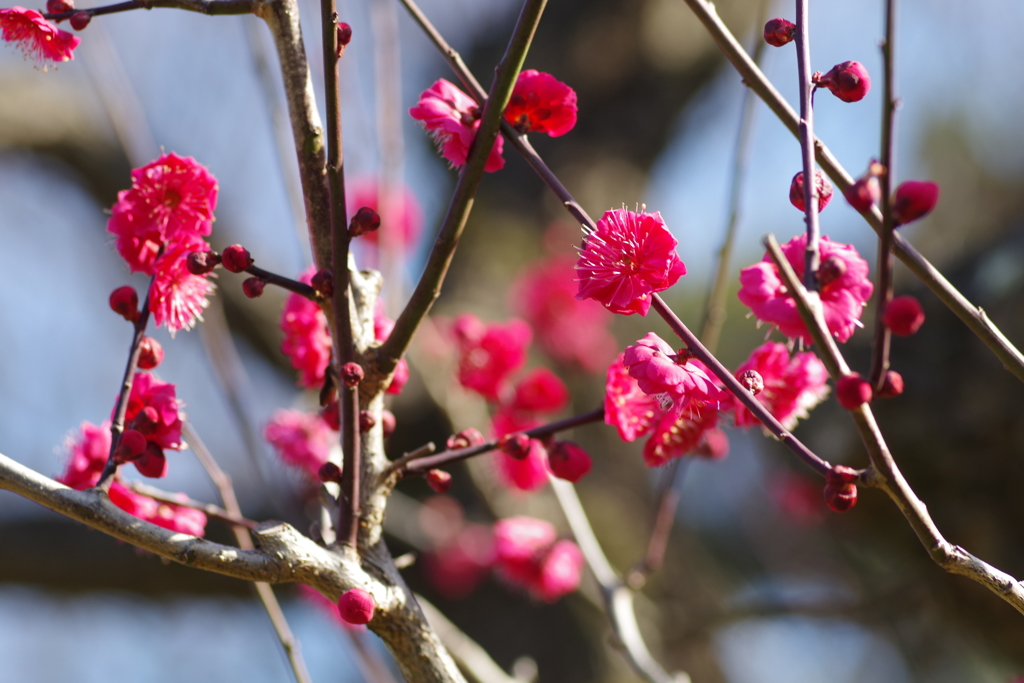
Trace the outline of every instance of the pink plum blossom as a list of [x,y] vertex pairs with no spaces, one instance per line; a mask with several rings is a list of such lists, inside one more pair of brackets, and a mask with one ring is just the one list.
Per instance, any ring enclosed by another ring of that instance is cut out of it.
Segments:
[[521,132],[547,133],[550,137],[558,137],[568,132],[575,126],[577,118],[577,97],[572,88],[554,78],[552,75],[531,69],[522,71],[519,75],[509,102],[504,113],[504,118]]
[[651,432],[662,412],[658,399],[643,392],[623,364],[623,353],[608,367],[604,402],[605,422],[618,430],[619,435],[624,441],[631,442]]
[[[330,361],[332,342],[327,329],[326,316],[317,304],[302,296],[294,293],[289,295],[283,311],[280,326],[285,335],[280,349],[291,361],[293,368],[299,371],[299,384],[307,388],[318,387],[322,385],[327,367]],[[300,281],[309,284],[316,271],[315,266],[311,266],[298,277]]]
[[318,479],[319,468],[328,461],[331,447],[337,439],[337,435],[318,414],[288,409],[277,410],[265,428],[264,435],[267,440],[274,448],[281,460],[287,464],[301,469],[314,480]]
[[[829,377],[825,366],[813,353],[803,352],[791,355],[785,343],[767,342],[753,351],[749,359],[736,370],[737,378],[745,371],[753,370],[759,373],[763,380],[763,389],[756,395],[756,399],[788,430],[792,430],[799,419],[808,417],[810,410],[826,398],[830,390],[827,381]],[[749,427],[761,423],[741,402],[735,398],[735,424],[739,427]]]
[[149,301],[154,323],[158,326],[164,325],[172,335],[182,329],[189,330],[202,318],[201,313],[209,304],[207,297],[216,287],[204,276],[194,275],[188,269],[187,260],[191,252],[209,250],[209,245],[197,234],[181,233],[175,240],[169,243],[154,265],[154,276],[149,291]]
[[623,363],[632,378],[636,379],[641,391],[658,399],[662,408],[678,415],[688,407],[697,408],[709,406],[717,409],[719,402],[728,401],[731,395],[713,382],[703,364],[692,358],[680,361],[671,347],[654,333],[649,333],[634,345],[627,348],[623,356]]
[[[384,219],[390,222],[382,224],[379,230],[367,232],[363,236],[364,241],[375,244],[379,242],[381,232],[387,232],[391,239],[396,245],[406,249],[416,244],[421,233],[424,221],[423,212],[413,193],[406,186],[401,186],[395,191],[394,204],[390,212],[384,212]],[[355,215],[358,210],[365,206],[381,213],[381,200],[379,184],[375,178],[365,177],[346,183],[346,204],[349,215]]]
[[460,349],[458,376],[461,385],[478,393],[488,400],[497,401],[508,377],[526,361],[526,350],[532,338],[531,328],[524,321],[514,319],[505,324],[485,324],[471,314],[461,314],[454,323],[453,332]]
[[0,10],[0,28],[3,40],[17,44],[26,57],[30,57],[41,63],[48,60],[56,63],[74,60],[73,51],[79,44],[81,39],[74,35],[58,28],[46,20],[38,11],[17,6]]
[[[446,79],[439,79],[427,90],[423,92],[417,105],[410,109],[410,115],[422,123],[425,129],[430,133],[442,154],[454,168],[464,166],[480,124],[480,110],[475,101]],[[498,134],[485,165],[485,171],[492,172],[502,169],[505,162],[502,156],[503,138]]]

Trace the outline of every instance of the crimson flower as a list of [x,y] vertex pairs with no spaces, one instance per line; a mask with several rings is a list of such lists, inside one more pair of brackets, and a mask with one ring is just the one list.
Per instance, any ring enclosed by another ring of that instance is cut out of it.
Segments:
[[156,326],[165,325],[172,336],[179,330],[192,328],[198,320],[202,319],[201,313],[209,304],[207,297],[216,287],[205,276],[191,274],[186,263],[190,254],[197,251],[208,251],[211,247],[197,234],[181,233],[176,239],[168,244],[163,253],[153,264],[154,277],[149,290],[149,304]]
[[680,415],[667,411],[660,417],[643,449],[643,457],[647,467],[657,467],[666,464],[670,459],[680,457],[688,453],[705,454],[715,457],[723,457],[727,448],[727,440],[724,449],[717,443],[715,448],[701,449],[707,437],[713,433],[720,438],[725,436],[716,430],[721,412],[710,407]]
[[[544,486],[548,480],[548,456],[544,446],[538,439],[530,439],[527,455],[519,460],[499,450],[495,452],[496,465],[503,481],[513,488],[523,491],[534,491]],[[501,406],[492,418],[492,430],[495,438],[524,431],[540,425],[540,421],[531,413],[516,411],[506,406]]]
[[[118,481],[113,481],[108,495],[112,503],[129,513],[143,520],[172,531],[199,537],[204,537],[207,517],[201,510],[156,500],[148,496],[135,492]],[[187,502],[188,496],[183,493],[176,495],[183,502]]]
[[162,449],[181,450],[184,446],[181,440],[182,420],[181,405],[176,396],[176,385],[164,382],[147,373],[135,373],[126,411],[125,421],[126,427],[136,429],[145,435],[148,442],[155,444]]
[[0,10],[0,28],[3,40],[17,44],[26,57],[30,57],[41,63],[47,60],[54,62],[62,62],[74,60],[73,51],[80,43],[80,38],[55,26],[46,20],[38,11],[17,6]]
[[[821,269],[817,272],[825,322],[830,333],[840,342],[848,341],[858,325],[862,310],[873,291],[873,285],[868,277],[869,266],[853,246],[834,242],[824,235],[820,241]],[[797,310],[795,302],[779,276],[778,269],[767,254],[763,261],[743,269],[740,274],[741,288],[737,296],[759,320],[777,326],[782,334],[790,338],[799,338],[810,344],[811,338]],[[799,278],[803,278],[806,234],[801,234],[780,247]]]
[[569,403],[569,393],[563,382],[548,368],[540,367],[531,371],[517,383],[511,407],[515,410],[527,411],[537,413],[558,413]]
[[622,362],[632,378],[636,379],[640,390],[658,400],[662,409],[678,415],[687,407],[700,408],[706,406],[716,407],[719,402],[728,401],[731,395],[712,381],[702,363],[696,359],[678,360],[674,350],[663,340],[654,333],[649,334],[625,350]]
[[[465,164],[480,123],[480,110],[475,101],[446,79],[439,79],[427,90],[423,92],[417,105],[410,109],[410,115],[422,123],[425,129],[430,133],[442,154],[454,168]],[[502,169],[505,162],[502,156],[503,140],[500,134],[496,139],[485,166],[485,171],[492,172]]]
[[274,413],[264,430],[264,436],[273,447],[283,462],[304,471],[314,480],[318,480],[318,469],[328,461],[331,448],[336,440],[336,434],[318,414],[286,409],[282,409]]
[[[317,304],[298,294],[292,293],[287,299],[282,315],[280,326],[284,334],[281,350],[290,359],[293,368],[299,371],[299,385],[310,389],[322,385],[330,358],[332,343],[327,327],[326,316]],[[316,271],[315,266],[311,266],[298,277],[300,281],[309,284]]]
[[526,589],[533,597],[552,603],[563,595],[575,591],[578,587],[584,559],[580,550],[572,541],[558,539],[554,527],[546,521],[523,516],[499,520],[494,527],[495,564],[499,575],[511,583]]
[[[759,373],[763,380],[763,389],[756,395],[756,399],[788,430],[793,430],[798,420],[809,416],[809,411],[826,398],[829,392],[827,381],[829,377],[824,364],[812,352],[795,353],[791,358],[787,346],[781,343],[767,342],[753,351],[749,359],[736,370],[737,378],[745,371],[753,370]],[[739,400],[735,398],[735,424],[739,427],[749,427],[761,423]]]
[[218,191],[216,178],[191,157],[180,157],[171,152],[143,167],[132,171],[132,187],[119,193],[108,223],[108,231],[117,236],[117,250],[128,264],[132,272],[154,273],[157,256],[162,246],[183,236],[203,236],[211,234]]
[[489,400],[498,401],[500,392],[510,374],[523,365],[526,358],[526,349],[532,339],[532,331],[524,321],[514,319],[505,324],[486,324],[471,314],[461,314],[454,323],[453,330],[460,349],[458,379],[461,385],[477,392]]
[[607,211],[597,223],[596,231],[586,236],[576,267],[579,283],[577,299],[593,298],[614,313],[646,315],[651,305],[651,294],[670,288],[687,270],[676,252],[677,242],[667,228],[659,213],[636,213],[623,208]]
[[526,69],[519,74],[509,102],[504,113],[505,119],[522,133],[532,132],[546,133],[552,137],[557,137],[567,133],[575,126],[577,118],[577,95],[572,89],[549,74]]
[[619,435],[624,441],[631,442],[651,431],[662,412],[658,399],[643,392],[623,364],[623,353],[608,367],[604,402],[605,422],[618,430]]

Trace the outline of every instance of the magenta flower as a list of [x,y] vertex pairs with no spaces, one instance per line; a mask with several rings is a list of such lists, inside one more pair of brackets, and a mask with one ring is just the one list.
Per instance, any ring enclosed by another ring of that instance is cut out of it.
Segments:
[[578,286],[574,280],[574,257],[558,255],[550,257],[531,266],[520,275],[513,287],[512,300],[516,309],[536,331],[538,340],[548,354],[559,361],[577,364],[588,372],[598,372],[616,352],[617,343],[607,329],[612,317],[597,301],[576,299]]
[[[129,489],[118,481],[113,481],[108,495],[112,503],[129,513],[143,520],[172,531],[199,537],[204,537],[207,516],[200,510],[157,500]],[[184,494],[178,494],[180,500],[187,501],[188,497]]]
[[[410,374],[407,359],[403,358],[398,361],[390,383],[386,390],[386,394],[399,395],[408,381]],[[384,314],[383,305],[379,305],[375,311],[374,323],[375,341],[382,342],[387,339],[394,327],[394,322]]]
[[[465,164],[480,123],[480,110],[475,101],[446,79],[440,79],[422,93],[417,106],[410,109],[410,115],[422,123],[425,129],[430,133],[442,154],[454,168]],[[492,172],[502,169],[505,162],[502,156],[503,140],[500,134],[496,139],[485,166],[485,171]]]
[[[534,491],[544,486],[548,481],[547,451],[538,439],[529,439],[525,457],[515,458],[500,450],[495,452],[495,463],[502,480],[509,486],[520,491]],[[513,410],[506,406],[501,406],[492,418],[492,430],[494,437],[499,438],[508,434],[515,434],[538,426],[541,422],[531,413]]]
[[[853,246],[832,242],[826,235],[820,240],[821,268],[818,272],[821,299],[827,328],[841,343],[847,341],[858,326],[862,310],[873,291],[873,285],[868,277],[868,264],[859,255]],[[811,338],[797,310],[795,302],[782,281],[770,256],[766,255],[763,261],[743,269],[740,275],[741,288],[737,296],[754,314],[759,320],[777,326],[782,334],[790,338],[799,338],[810,344]],[[783,245],[781,249],[799,278],[803,277],[806,234],[801,234]]]
[[117,236],[117,249],[132,271],[153,275],[158,252],[165,243],[179,240],[184,236],[203,236],[211,234],[218,191],[216,178],[191,157],[182,158],[171,152],[143,167],[132,171],[132,187],[119,193],[108,223],[108,231]]
[[32,58],[41,63],[47,60],[57,63],[74,60],[73,51],[80,43],[80,38],[49,23],[38,11],[17,6],[0,10],[0,28],[3,40],[17,44],[25,56]]
[[328,459],[332,445],[336,440],[337,435],[318,414],[286,409],[276,411],[265,427],[264,436],[273,447],[282,461],[289,465],[301,469],[314,480],[318,480],[318,470]]
[[525,133],[531,132],[546,133],[552,137],[558,137],[568,132],[575,126],[577,118],[577,95],[572,89],[549,74],[530,69],[520,72],[504,114],[505,119],[519,131]]
[[172,336],[179,330],[193,328],[197,320],[202,320],[201,312],[209,305],[207,297],[215,288],[206,276],[194,275],[189,271],[187,263],[189,255],[196,251],[209,251],[209,246],[199,235],[182,232],[165,247],[164,253],[153,264],[154,277],[149,292],[149,302],[154,321],[157,326],[165,325]]
[[545,414],[559,412],[565,408],[569,400],[569,393],[563,382],[549,369],[541,367],[531,371],[517,383],[511,407],[514,410]]
[[[332,341],[327,329],[326,316],[317,304],[302,296],[294,293],[289,295],[283,311],[280,326],[284,334],[281,350],[291,361],[293,368],[299,371],[299,384],[307,389],[321,386],[330,360]],[[309,284],[316,271],[315,266],[311,266],[298,277],[300,281]]]
[[88,489],[97,483],[109,456],[111,445],[110,421],[105,421],[98,426],[88,422],[81,422],[78,438],[67,437],[64,444],[68,457],[64,473],[56,479],[68,487],[78,490]]
[[453,330],[460,350],[458,378],[461,385],[479,393],[486,399],[497,402],[500,398],[500,393],[508,377],[526,361],[526,350],[532,338],[532,331],[524,321],[514,319],[505,324],[485,324],[471,314],[461,314],[454,323]]
[[[719,420],[720,411],[710,408],[707,408],[681,415],[665,412],[657,422],[651,435],[644,446],[643,457],[647,467],[658,467],[667,463],[670,459],[680,457],[689,453],[704,455],[705,451],[700,448],[708,435],[715,431]],[[718,449],[707,449],[707,455],[721,457],[720,445]]]
[[[141,372],[135,374],[128,401],[125,422],[126,428],[138,430],[144,435],[149,443],[154,444],[161,449],[181,450],[184,446],[181,440],[182,420],[181,403],[177,400],[175,385],[161,381],[150,374]],[[113,420],[116,404],[110,416]]]
[[[793,430],[798,420],[809,416],[809,411],[825,399],[830,391],[827,381],[829,377],[825,366],[813,353],[805,352],[794,354],[791,359],[787,346],[780,343],[768,342],[753,351],[749,359],[736,370],[737,377],[747,370],[753,370],[759,373],[763,380],[763,388],[755,397],[787,430]],[[759,420],[735,398],[735,424],[739,427],[748,427],[760,424]]]
[[541,563],[539,575],[535,586],[532,591],[538,597],[548,603],[555,603],[561,596],[574,592],[578,589],[585,560],[580,549],[572,540],[559,540],[551,549]]
[[718,403],[729,400],[731,395],[712,381],[702,363],[692,358],[679,362],[673,349],[663,340],[654,333],[648,333],[645,337],[626,349],[623,355],[623,363],[632,378],[636,379],[640,390],[658,400],[661,408],[678,416],[687,407],[698,409],[707,406],[717,409]]
[[[400,248],[406,249],[415,245],[421,233],[424,221],[422,209],[412,192],[406,186],[401,186],[395,191],[394,204],[390,212],[384,212],[385,218],[392,222],[382,224],[380,229],[365,233],[362,237],[365,242],[376,244],[380,241],[380,235],[382,231],[387,233],[387,239]],[[349,216],[354,216],[359,209],[365,206],[381,213],[381,199],[377,179],[365,176],[350,183],[346,181],[346,203]]]
[[676,252],[677,242],[667,228],[660,214],[636,213],[623,208],[606,212],[597,223],[595,232],[586,236],[576,267],[579,283],[577,299],[593,298],[614,313],[646,315],[651,305],[651,295],[669,288],[687,271]]
[[606,424],[616,427],[620,436],[624,441],[631,442],[651,431],[662,413],[658,399],[643,392],[623,364],[623,353],[608,367],[604,403]]
[[558,541],[554,527],[548,522],[528,517],[515,517],[500,520],[495,524],[494,531],[496,568],[500,576],[511,583],[527,590],[531,596],[549,602],[554,602],[563,595],[575,591],[578,587],[584,559],[580,550],[572,541],[564,540]]
[[483,525],[470,523],[463,526],[450,541],[436,547],[422,556],[424,571],[429,582],[444,597],[452,600],[465,598],[479,585],[494,562],[493,538],[490,528]]
[[848,103],[858,101],[864,98],[870,89],[871,83],[869,75],[866,69],[861,63],[854,61],[847,61],[833,67],[830,71],[823,75],[819,72],[813,75],[813,81],[817,87],[824,87],[841,100]]

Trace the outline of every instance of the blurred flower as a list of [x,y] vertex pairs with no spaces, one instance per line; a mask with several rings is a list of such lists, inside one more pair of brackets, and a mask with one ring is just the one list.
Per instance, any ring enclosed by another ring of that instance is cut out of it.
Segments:
[[563,382],[549,368],[541,367],[532,370],[522,379],[516,385],[512,402],[510,407],[514,410],[545,414],[556,413],[564,409],[569,401],[569,392]]
[[447,599],[454,600],[465,598],[479,585],[494,561],[494,552],[492,534],[489,528],[480,524],[465,524],[451,541],[428,552],[423,556],[424,568],[427,579],[437,592]]
[[[672,459],[691,453],[708,457],[723,457],[725,453],[719,443],[715,449],[703,450],[699,448],[704,442],[706,435],[716,428],[719,420],[720,411],[706,406],[680,415],[664,412],[654,427],[653,432],[644,445],[643,457],[647,467],[660,467]],[[727,451],[727,441],[724,451]]]
[[[390,383],[386,391],[387,394],[396,395],[401,393],[410,376],[409,367],[406,359],[403,358],[398,361]],[[379,304],[375,312],[374,322],[375,340],[381,343],[387,339],[394,327],[394,322],[384,314],[382,305]]]
[[[415,245],[421,233],[424,221],[422,209],[411,191],[403,185],[395,190],[394,205],[389,212],[383,213],[386,223],[378,230],[367,232],[362,236],[364,241],[375,244],[379,243],[381,231],[386,231],[396,245],[406,249]],[[346,204],[349,215],[354,215],[362,207],[368,207],[382,214],[380,190],[377,180],[370,177],[365,177],[346,184]]]
[[646,315],[651,305],[651,294],[670,288],[687,270],[676,254],[677,241],[668,230],[660,213],[635,213],[624,208],[607,211],[597,223],[595,232],[586,236],[576,267],[579,284],[577,299],[591,298],[600,302],[613,313]]
[[[177,532],[200,537],[204,536],[207,517],[201,510],[156,500],[148,496],[137,493],[117,481],[113,481],[109,493],[111,502],[132,515],[158,526]],[[186,494],[178,494],[182,500],[187,500]]]
[[[515,458],[499,450],[494,454],[501,477],[508,485],[523,491],[534,491],[544,486],[548,482],[547,452],[543,444],[538,439],[530,439],[528,450],[524,458]],[[539,425],[540,421],[533,414],[515,411],[506,406],[500,406],[492,418],[492,430],[496,438],[525,431]]]
[[[293,368],[299,371],[299,384],[307,389],[322,386],[327,367],[330,360],[332,342],[327,329],[326,316],[316,303],[298,294],[293,293],[288,296],[282,315],[280,326],[285,335],[280,349],[291,361]],[[309,284],[316,271],[315,266],[310,266],[299,277],[299,281]]]
[[509,102],[504,113],[505,119],[522,133],[534,132],[539,133],[546,133],[552,137],[558,137],[568,132],[575,126],[577,118],[577,95],[572,89],[549,74],[531,70],[524,70],[519,74]]
[[328,461],[331,448],[338,436],[317,413],[306,413],[298,410],[282,409],[276,411],[264,430],[264,435],[284,463],[304,470],[312,479],[318,479],[319,468]]
[[[161,381],[148,373],[138,372],[134,377],[125,415],[125,427],[140,431],[148,441],[162,449],[181,450],[184,446],[181,440],[182,421],[181,404],[177,399],[175,385]],[[116,404],[110,416],[113,420],[116,409]]]
[[578,547],[572,541],[564,540],[558,541],[554,527],[546,521],[523,516],[499,520],[494,526],[495,552],[495,563],[499,575],[511,583],[524,588],[534,597],[553,603],[560,597],[577,589],[584,560]]
[[[417,106],[410,109],[410,115],[422,123],[425,129],[430,133],[442,154],[454,168],[464,166],[480,123],[480,110],[475,101],[446,79],[439,79],[427,90],[422,93]],[[485,166],[485,171],[493,172],[502,169],[505,162],[502,156],[503,140],[499,133],[492,148]]]
[[105,421],[98,426],[88,422],[81,422],[77,438],[67,437],[64,444],[68,457],[64,473],[56,479],[68,487],[78,490],[84,490],[91,487],[98,481],[110,454],[111,444],[110,421]]
[[38,11],[17,6],[0,10],[0,25],[3,40],[17,44],[25,56],[33,58],[39,63],[49,60],[53,62],[62,62],[74,59],[73,51],[79,44],[81,39],[70,33],[62,30],[50,23]]
[[937,203],[939,196],[939,187],[936,183],[928,181],[905,181],[898,186],[894,194],[892,204],[893,219],[896,226],[900,226],[923,217],[932,211]]
[[[799,419],[808,417],[810,410],[826,398],[830,390],[827,381],[829,377],[825,366],[813,353],[805,352],[794,354],[791,359],[787,346],[781,343],[767,342],[753,351],[749,359],[736,370],[737,378],[749,369],[758,372],[763,380],[763,388],[756,398],[787,430],[792,430]],[[739,400],[734,397],[735,413],[735,424],[739,427],[749,427],[761,423]]]
[[498,401],[502,387],[511,373],[523,365],[526,358],[526,349],[532,337],[532,331],[524,321],[514,319],[505,324],[485,324],[470,313],[459,315],[452,326],[460,350],[458,378],[461,385],[477,392],[490,401]]
[[[822,266],[819,271],[820,293],[825,322],[829,331],[840,342],[847,341],[858,325],[863,307],[873,291],[873,285],[868,277],[868,265],[853,246],[834,242],[824,235],[819,242]],[[767,254],[762,261],[741,270],[738,298],[747,305],[759,320],[778,326],[781,333],[791,338],[800,338],[808,344],[812,340],[797,310],[794,299],[780,278],[777,267]],[[801,234],[780,247],[799,279],[803,277],[806,234]]]

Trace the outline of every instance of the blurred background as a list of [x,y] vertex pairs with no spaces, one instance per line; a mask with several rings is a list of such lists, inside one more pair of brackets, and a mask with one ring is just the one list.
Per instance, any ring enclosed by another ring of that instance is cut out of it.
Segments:
[[[106,418],[123,371],[130,328],[106,306],[112,288],[146,282],[127,273],[106,232],[106,213],[131,171],[165,151],[198,158],[221,183],[213,247],[242,242],[264,268],[294,276],[309,264],[304,225],[296,220],[295,172],[272,44],[260,20],[157,10],[102,16],[85,29],[75,60],[45,73],[7,44],[0,51],[0,452],[53,477],[65,467],[64,439],[83,422]],[[818,483],[782,449],[756,431],[730,431],[731,453],[722,461],[694,460],[674,480],[680,503],[666,558],[642,590],[637,609],[650,647],[669,670],[686,669],[697,683],[1009,681],[1024,673],[1024,620],[994,594],[934,567],[893,505],[879,492],[863,491],[857,509],[843,517],[826,511]],[[579,93],[580,122],[566,137],[533,143],[589,214],[642,203],[666,218],[690,273],[666,296],[686,322],[698,328],[725,223],[744,88],[682,0],[564,0],[550,5],[525,66],[554,74]],[[129,681],[228,680],[283,681],[291,675],[261,608],[243,583],[161,562],[8,493],[0,493],[0,659],[10,680],[39,681]],[[939,181],[943,195],[934,214],[907,229],[907,237],[1016,342],[1024,342],[1024,137],[1019,124],[1024,95],[1015,66],[1024,61],[1024,7],[1012,0],[902,0],[899,13],[897,176]],[[893,361],[908,383],[903,396],[876,406],[896,459],[948,538],[1016,577],[1024,574],[1024,499],[1016,490],[1024,474],[1024,389],[938,301],[897,266],[897,291],[920,296],[929,318],[917,337],[895,340]],[[243,298],[240,277],[222,272],[204,324],[173,339],[156,332],[167,353],[159,376],[176,384],[192,423],[235,482],[244,513],[252,519],[283,518],[305,529],[308,482],[279,462],[259,435],[274,409],[316,403],[296,388],[276,327],[285,296],[271,288],[257,301]],[[392,406],[400,426],[388,445],[393,456],[471,425],[486,430],[487,406],[457,387],[445,364],[444,320],[467,310],[495,322],[517,314],[509,292],[521,270],[549,253],[570,255],[580,235],[526,164],[507,146],[505,170],[486,177],[445,292],[412,353],[412,381]],[[380,261],[390,276],[387,310],[397,312],[444,212],[455,176],[407,111],[437,78],[457,79],[394,0],[339,0],[340,16],[355,32],[342,63],[347,178],[400,178],[420,205],[426,223],[418,242]],[[552,605],[541,604],[485,575],[468,595],[443,583],[424,560],[404,571],[408,580],[508,670],[537,670],[540,681],[635,681],[592,598],[592,584]],[[811,3],[813,68],[857,59],[876,77],[876,88],[859,104],[818,96],[815,129],[853,176],[863,173],[879,145],[882,2]],[[639,444],[623,444],[609,427],[596,424],[571,435],[594,456],[594,469],[578,490],[614,567],[626,574],[644,555],[661,473],[644,468]],[[489,525],[496,517],[530,513],[566,528],[549,490],[525,497],[495,486],[487,461],[456,469],[451,499],[435,500],[420,479],[403,483],[389,518],[394,553],[429,550],[465,521]],[[769,231],[786,241],[803,228],[786,192],[800,162],[798,144],[761,104],[756,107],[732,274],[762,256],[758,238]],[[423,0],[422,8],[486,86],[519,10],[513,0]],[[362,681],[352,643],[380,649],[372,634],[343,634],[329,617],[285,586],[279,592],[315,681]],[[825,458],[858,466],[866,460],[849,419],[829,400],[796,433]],[[765,337],[732,295],[718,353],[727,366],[737,367]],[[590,411],[601,401],[604,376],[556,361],[534,343],[529,367],[550,366],[571,386],[575,412]],[[791,4],[722,0],[717,9],[739,38],[751,47],[767,15],[793,17]],[[874,264],[874,234],[838,197],[822,216],[824,234],[854,245]],[[165,488],[211,502],[218,498],[200,466],[186,452],[173,458]],[[796,75],[793,47],[766,51],[763,68],[795,107]],[[660,320],[608,317],[620,348],[652,330],[669,337]],[[300,0],[315,82],[320,80],[318,5]],[[860,331],[847,346],[853,366],[866,369],[870,335]],[[229,531],[211,521],[208,536],[228,543]]]

